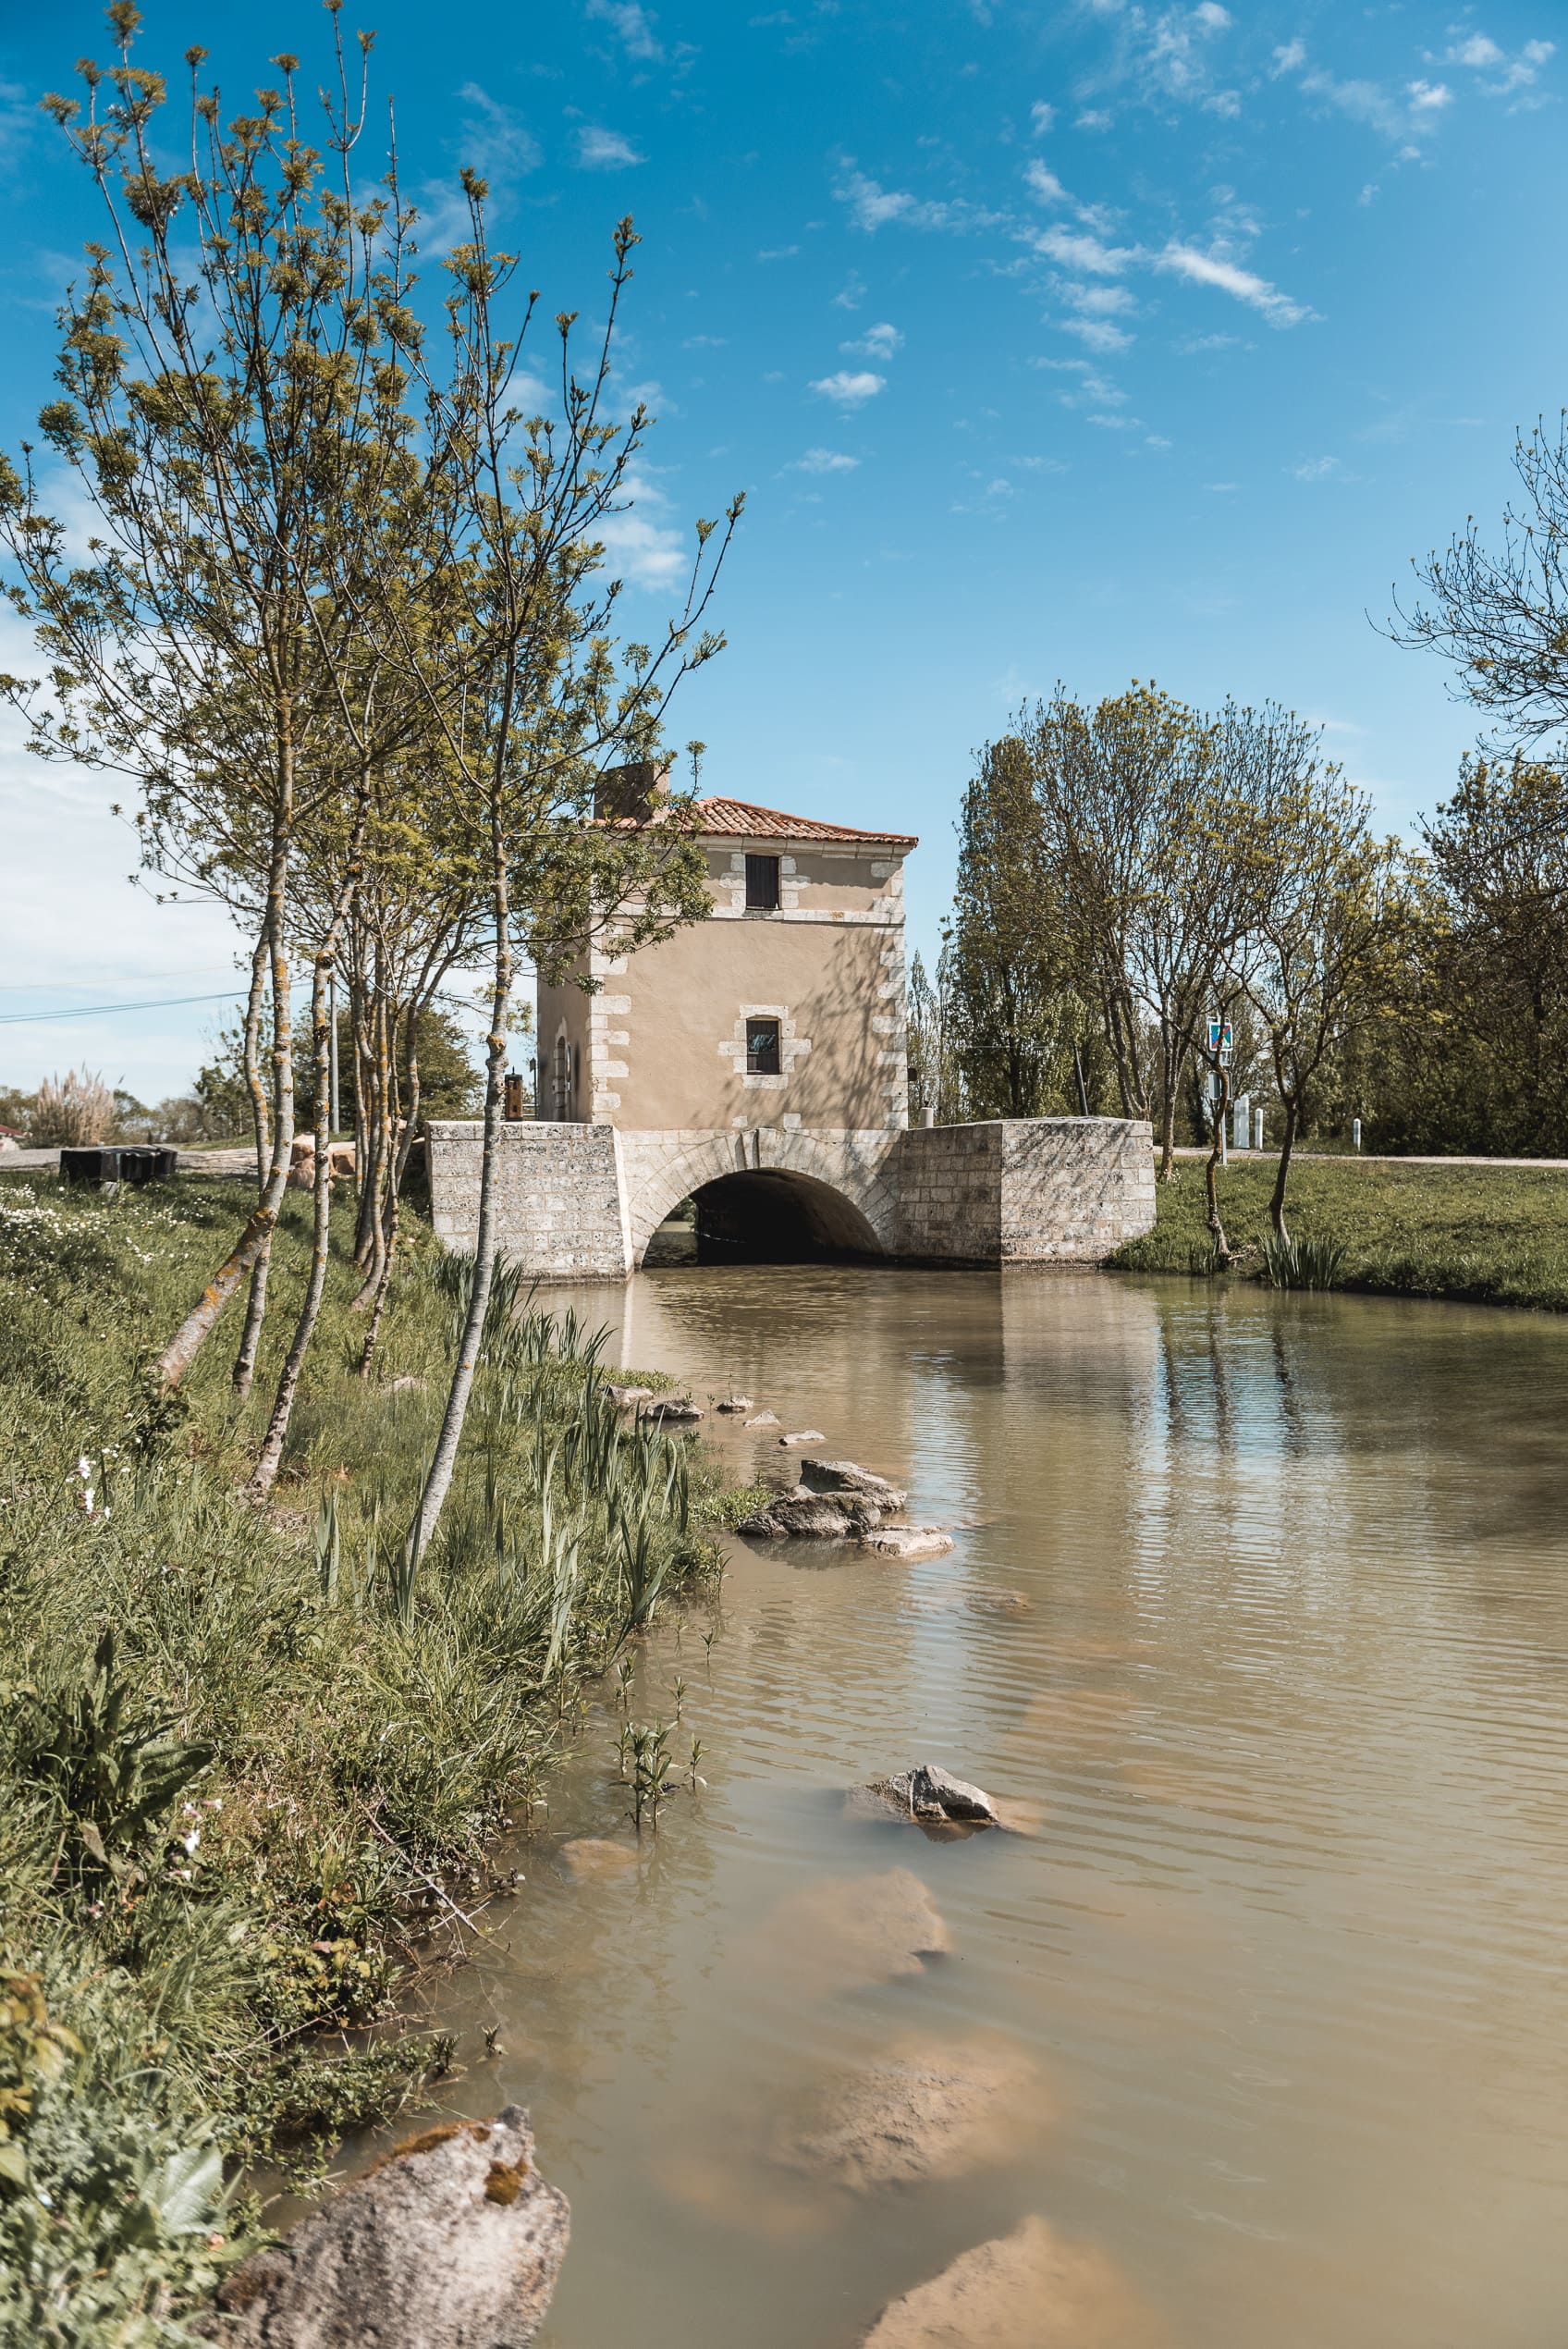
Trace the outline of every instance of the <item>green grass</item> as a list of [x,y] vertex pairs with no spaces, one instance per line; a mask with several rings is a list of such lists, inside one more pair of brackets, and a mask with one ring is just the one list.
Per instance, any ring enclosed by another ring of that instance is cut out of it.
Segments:
[[525,1824],[583,1706],[582,1691],[661,1600],[716,1571],[710,1532],[736,1505],[690,1441],[631,1432],[598,1396],[599,1372],[538,1325],[499,1343],[480,1378],[447,1517],[410,1590],[400,1543],[439,1416],[458,1308],[428,1233],[415,1232],[368,1386],[351,1370],[363,1324],[348,1310],[357,1276],[339,1254],[273,1507],[260,1512],[240,1497],[306,1266],[308,1199],[289,1199],[255,1396],[238,1410],[227,1389],[238,1310],[208,1345],[177,1411],[149,1410],[144,1366],[204,1277],[245,1200],[239,1185],[190,1182],[114,1198],[0,1180],[0,2343],[163,2344],[187,2341],[179,2312],[201,2301],[236,2244],[221,2185],[239,2162],[266,2158],[309,2171],[346,2130],[421,2093],[433,2050],[396,2021],[399,1982],[441,1953],[439,1886],[468,1911],[490,1892],[485,1856],[504,1826]]
[[[1404,1165],[1353,1159],[1295,1161],[1285,1213],[1293,1237],[1338,1245],[1345,1251],[1335,1286],[1568,1311],[1568,1173],[1503,1167]],[[1118,1250],[1109,1261],[1113,1269],[1181,1273],[1207,1272],[1212,1262],[1202,1163],[1182,1161],[1173,1182],[1158,1187],[1157,1222],[1153,1232]],[[1234,1277],[1264,1277],[1263,1245],[1276,1166],[1272,1161],[1235,1161],[1219,1175],[1221,1214],[1235,1260]]]

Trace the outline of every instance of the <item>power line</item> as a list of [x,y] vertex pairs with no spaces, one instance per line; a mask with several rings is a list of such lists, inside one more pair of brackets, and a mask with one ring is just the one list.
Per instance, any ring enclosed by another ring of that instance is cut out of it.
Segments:
[[119,1012],[143,1012],[160,1008],[211,1002],[237,1002],[239,999],[236,990],[225,990],[220,993],[173,999],[160,999],[139,1002],[88,1005],[32,1014],[0,1013],[0,1025],[32,1024],[93,1018]]

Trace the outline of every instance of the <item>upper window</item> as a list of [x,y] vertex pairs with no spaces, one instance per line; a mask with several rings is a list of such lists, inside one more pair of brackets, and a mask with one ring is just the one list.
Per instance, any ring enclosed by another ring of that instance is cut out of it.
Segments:
[[779,857],[772,855],[747,854],[745,858],[746,906],[747,910],[778,910],[779,904]]
[[776,1018],[753,1018],[746,1021],[746,1072],[750,1075],[777,1076],[781,1073],[780,1042],[780,1022]]

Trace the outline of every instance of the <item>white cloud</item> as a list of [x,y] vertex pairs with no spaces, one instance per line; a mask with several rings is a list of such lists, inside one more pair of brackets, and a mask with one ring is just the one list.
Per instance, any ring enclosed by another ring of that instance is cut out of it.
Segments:
[[878,182],[858,170],[851,170],[834,191],[836,198],[849,206],[852,224],[869,234],[894,221],[912,228],[931,230],[941,229],[956,225],[956,208],[945,203],[918,199],[909,191],[884,189]]
[[1075,317],[1059,321],[1061,330],[1080,340],[1089,349],[1104,356],[1119,352],[1130,347],[1133,339],[1132,335],[1110,322],[1084,317]]
[[643,588],[664,588],[683,576],[692,560],[692,547],[664,518],[669,501],[648,476],[635,472],[628,476],[625,486],[627,502],[623,510],[607,516],[596,528],[614,574]]
[[1556,52],[1554,43],[1532,39],[1512,58],[1488,35],[1476,32],[1457,42],[1445,52],[1443,62],[1466,68],[1478,75],[1495,77],[1481,80],[1479,86],[1487,95],[1510,95],[1535,83],[1541,68]]
[[853,456],[818,447],[810,449],[799,459],[794,461],[790,469],[818,475],[845,472],[857,468],[861,461]]
[[1024,169],[1023,178],[1032,193],[1042,202],[1061,202],[1067,200],[1067,192],[1058,176],[1037,157],[1028,163]]
[[1270,72],[1271,78],[1277,79],[1285,74],[1299,71],[1305,66],[1307,54],[1305,42],[1298,35],[1288,43],[1275,47]]
[[861,338],[839,345],[841,351],[882,362],[889,361],[902,345],[904,338],[900,331],[888,321],[870,326]]
[[1219,254],[1205,254],[1193,248],[1173,242],[1156,257],[1155,266],[1189,281],[1216,288],[1260,313],[1273,326],[1289,327],[1315,316],[1313,311],[1282,293],[1263,277]]
[[864,283],[857,272],[851,271],[843,288],[832,298],[833,305],[850,311],[857,310],[864,301],[866,290]]
[[1031,129],[1035,135],[1045,135],[1055,126],[1056,109],[1047,102],[1037,100],[1031,108]]
[[1436,111],[1452,104],[1452,92],[1446,85],[1440,83],[1434,85],[1423,80],[1417,80],[1407,84],[1407,92],[1414,109],[1418,113]]
[[766,263],[797,256],[801,249],[797,243],[782,247],[759,251],[756,257],[758,261]]
[[622,134],[601,127],[583,126],[578,132],[578,165],[584,169],[612,169],[641,165],[645,159]]
[[1066,268],[1098,275],[1119,276],[1138,256],[1134,249],[1110,246],[1096,237],[1055,226],[1034,238],[1035,246],[1041,253]]
[[873,372],[840,370],[830,375],[812,382],[809,388],[846,407],[856,407],[875,397],[885,387],[886,377]]
[[1341,471],[1341,461],[1333,456],[1326,456],[1304,461],[1292,468],[1294,477],[1301,482],[1311,482],[1330,478]]
[[[456,94],[464,102],[465,113],[450,148],[458,162],[479,172],[489,184],[491,205],[504,209],[521,178],[540,167],[543,155],[538,142],[516,111],[495,98],[481,85],[472,80],[461,85]],[[447,251],[469,239],[472,224],[468,202],[455,178],[451,180],[426,179],[420,184],[415,199],[420,217],[419,247],[428,254]]]
[[638,0],[585,0],[585,15],[590,18],[609,23],[630,55],[645,60],[657,60],[664,53],[654,33],[650,18]]

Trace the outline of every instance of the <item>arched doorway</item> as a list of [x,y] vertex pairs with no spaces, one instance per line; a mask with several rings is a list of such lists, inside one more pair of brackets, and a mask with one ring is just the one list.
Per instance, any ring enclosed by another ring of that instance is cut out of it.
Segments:
[[876,1258],[885,1253],[867,1217],[850,1199],[828,1184],[794,1170],[754,1168],[728,1173],[698,1187],[664,1222],[649,1241],[643,1261],[650,1265],[683,1261],[705,1264],[813,1262],[833,1258]]

